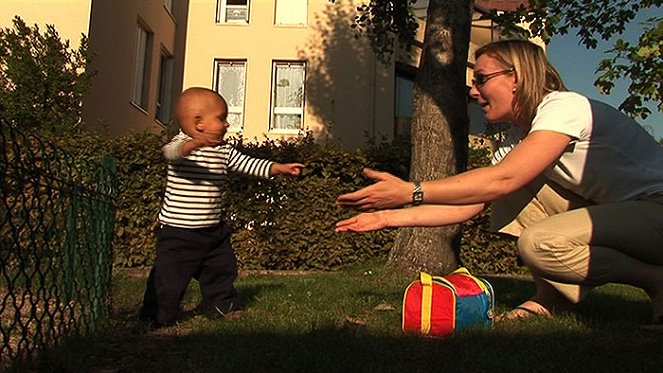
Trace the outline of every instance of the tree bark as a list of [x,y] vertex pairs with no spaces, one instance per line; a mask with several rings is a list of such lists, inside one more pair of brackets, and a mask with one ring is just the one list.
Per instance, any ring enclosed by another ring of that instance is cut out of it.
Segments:
[[[431,180],[450,176],[465,170],[468,156],[468,125],[466,74],[473,2],[469,0],[431,0],[429,4],[422,56],[414,87],[413,98],[411,180]],[[459,260],[461,225],[431,228],[401,228],[389,256],[389,264],[407,273],[416,273],[421,270],[445,274],[457,268]]]

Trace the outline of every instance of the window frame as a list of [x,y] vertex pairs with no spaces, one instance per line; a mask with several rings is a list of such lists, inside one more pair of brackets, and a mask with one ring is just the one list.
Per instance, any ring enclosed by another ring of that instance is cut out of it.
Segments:
[[134,64],[130,98],[130,102],[145,111],[147,111],[149,90],[150,72],[150,65],[152,50],[153,34],[142,22],[138,22],[136,30]]
[[[248,25],[250,20],[250,14],[251,0],[246,0],[246,7],[245,5],[246,13],[244,19],[237,19],[231,20],[227,19],[228,3],[227,5],[228,0],[217,0],[216,4],[217,3],[215,19],[215,23],[220,24],[246,25]],[[232,4],[231,7],[235,7]]]
[[155,116],[155,120],[159,123],[165,125],[169,123],[171,118],[172,94],[173,71],[174,61],[174,57],[163,48],[160,55],[159,70],[159,78],[157,90],[157,95]]
[[[269,133],[298,134],[304,130],[305,118],[306,76],[306,69],[307,63],[303,60],[272,60],[272,71],[270,97],[270,108]],[[276,83],[278,66],[284,64],[290,65],[295,64],[301,66],[303,70],[301,100],[301,107],[275,107],[278,82]],[[298,129],[275,128],[275,116],[279,114],[298,114],[300,117],[300,123]]]
[[[216,92],[223,96],[220,89],[221,78],[219,73],[219,69],[222,64],[228,64],[231,66],[234,64],[243,64],[243,85],[242,106],[230,106],[230,102],[227,102],[228,106],[228,117],[231,114],[241,114],[241,122],[238,126],[234,123],[229,123],[228,131],[233,132],[240,132],[244,130],[245,117],[246,111],[245,112],[246,102],[246,87],[248,63],[248,59],[237,59],[215,58],[214,61],[214,78],[213,87]],[[224,97],[227,101],[229,100]]]

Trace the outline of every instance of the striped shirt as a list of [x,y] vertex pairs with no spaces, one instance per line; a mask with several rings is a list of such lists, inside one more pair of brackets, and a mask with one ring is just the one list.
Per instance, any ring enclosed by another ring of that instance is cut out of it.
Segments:
[[203,228],[217,225],[223,221],[221,207],[221,191],[224,182],[222,176],[231,171],[266,178],[270,177],[270,170],[273,162],[268,160],[252,158],[239,152],[229,144],[194,149],[187,157],[180,157],[180,146],[191,138],[180,131],[163,149],[164,155],[168,161],[168,169],[165,195],[158,219],[159,223],[171,226],[186,228]]

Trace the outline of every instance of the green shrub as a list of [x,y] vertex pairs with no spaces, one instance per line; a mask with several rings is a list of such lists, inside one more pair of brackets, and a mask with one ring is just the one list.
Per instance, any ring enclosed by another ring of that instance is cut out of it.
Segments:
[[28,129],[48,134],[71,134],[80,129],[81,110],[83,97],[96,73],[88,67],[93,58],[93,53],[89,52],[87,36],[81,35],[79,48],[71,49],[68,40],[62,40],[54,25],[46,25],[45,30],[40,30],[37,24],[29,26],[18,15],[12,19],[13,28],[0,28],[0,114],[7,122],[24,130]]
[[119,188],[118,207],[116,214],[114,248],[115,252],[114,261],[116,265],[127,267],[146,266],[151,264],[155,253],[154,244],[154,230],[164,191],[165,184],[166,166],[161,151],[161,147],[164,143],[165,139],[161,136],[143,133],[114,139],[112,146],[113,155],[118,159],[117,167]]
[[103,137],[99,135],[85,132],[71,137],[55,139],[56,143],[81,159],[100,158],[106,155],[112,155],[117,161],[116,166],[118,181],[117,207],[115,217],[115,234],[113,242],[114,265],[124,267],[140,267],[150,265],[154,255],[154,237],[153,233],[164,190],[166,166],[160,149],[166,139],[162,136],[145,133],[135,134],[114,138]]
[[300,178],[278,177],[268,180],[262,180],[236,174],[228,174],[224,208],[229,222],[233,227],[233,245],[241,265],[246,268],[289,269],[332,269],[354,262],[376,257],[386,257],[391,247],[395,231],[374,232],[360,235],[336,234],[334,228],[335,222],[351,216],[354,212],[337,208],[335,201],[339,195],[366,185],[367,181],[361,175],[361,171],[368,163],[362,154],[343,151],[331,145],[314,143],[312,137],[308,136],[301,140],[281,142],[267,140],[263,143],[241,144],[236,147],[244,153],[281,162],[300,162],[307,165]]

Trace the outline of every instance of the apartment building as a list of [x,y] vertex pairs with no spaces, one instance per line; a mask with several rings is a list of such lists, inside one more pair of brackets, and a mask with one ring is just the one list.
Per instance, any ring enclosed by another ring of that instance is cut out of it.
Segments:
[[95,55],[91,68],[98,73],[84,99],[82,110],[83,121],[86,125],[103,130],[110,135],[119,135],[134,131],[160,131],[170,120],[173,92],[180,92],[181,86],[184,35],[186,31],[186,13],[189,1],[152,0],[0,0],[0,28],[12,27],[12,20],[17,14],[29,25],[38,25],[43,31],[46,24],[54,25],[63,40],[69,40],[72,48],[78,48],[81,34],[88,35],[90,49]]
[[[356,39],[354,30],[350,28],[358,1],[348,0],[245,0],[0,0],[0,27],[8,27],[14,14],[20,15],[28,24],[54,24],[63,37],[72,41],[73,47],[81,32],[88,35],[90,48],[97,54],[91,67],[98,72],[83,103],[83,120],[87,125],[102,128],[110,135],[119,135],[133,131],[160,131],[172,118],[172,107],[179,91],[194,86],[208,87],[221,93],[229,103],[230,135],[241,135],[246,139],[260,141],[265,138],[290,139],[310,130],[316,138],[333,140],[348,148],[362,147],[369,136],[391,138],[394,134],[408,131],[412,108],[412,87],[420,50],[416,48],[409,54],[400,53],[387,66],[378,61],[365,38]],[[470,52],[497,37],[496,27],[489,21],[476,20],[472,31]],[[416,12],[420,15],[419,41],[423,39],[426,0],[418,0]],[[483,6],[490,7],[494,3],[514,3],[507,0],[497,1],[478,1],[474,19],[478,19]],[[474,131],[481,131],[482,117],[472,114]],[[468,87],[474,61],[468,60]]]
[[186,1],[158,0],[92,0],[89,33],[90,48],[96,55],[91,67],[98,72],[83,103],[83,120],[89,126],[102,128],[112,135],[120,135],[132,131],[160,131],[171,119],[174,92],[180,92],[184,49],[183,44],[186,31],[188,5]]

